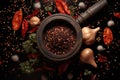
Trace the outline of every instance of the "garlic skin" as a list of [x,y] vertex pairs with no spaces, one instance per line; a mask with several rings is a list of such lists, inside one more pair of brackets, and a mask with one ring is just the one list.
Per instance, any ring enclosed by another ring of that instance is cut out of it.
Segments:
[[100,27],[98,27],[94,29],[92,29],[88,27],[83,27],[82,29],[83,41],[85,45],[92,45],[94,43],[96,34],[100,29]]
[[85,63],[89,64],[96,68],[97,68],[97,65],[94,59],[94,54],[93,50],[89,48],[85,48],[84,51],[83,49],[80,55],[80,60]]
[[36,16],[32,16],[34,17],[30,18],[29,23],[31,27],[33,27],[40,24],[40,19]]

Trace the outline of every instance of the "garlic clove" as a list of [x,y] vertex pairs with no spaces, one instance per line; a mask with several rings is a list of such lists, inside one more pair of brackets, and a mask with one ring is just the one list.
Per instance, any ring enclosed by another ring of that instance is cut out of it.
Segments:
[[19,61],[19,56],[17,55],[13,55],[12,54],[11,59],[15,62]]
[[32,16],[34,17],[30,18],[29,23],[31,27],[33,27],[40,24],[40,19],[36,16]]
[[113,20],[109,20],[107,23],[108,26],[110,27],[115,25],[115,22]]
[[80,60],[85,63],[89,64],[96,68],[97,68],[97,65],[94,59],[94,54],[93,50],[89,48],[85,48],[84,51],[83,49],[80,55]]
[[95,40],[95,37],[97,33],[100,29],[100,27],[98,27],[94,29],[92,29],[88,27],[84,27],[82,28],[83,40],[84,44],[89,45],[93,44]]
[[98,45],[97,48],[98,51],[104,51],[105,49],[102,45]]

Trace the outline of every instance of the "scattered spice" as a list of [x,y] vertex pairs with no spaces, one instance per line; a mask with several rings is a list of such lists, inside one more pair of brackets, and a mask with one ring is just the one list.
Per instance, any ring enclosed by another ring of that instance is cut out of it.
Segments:
[[75,37],[75,32],[69,28],[64,26],[55,26],[47,30],[46,31],[44,37],[44,41],[46,48],[54,54],[59,55],[63,55],[67,53],[73,49],[75,42],[76,38]]
[[109,46],[111,43],[113,39],[113,34],[110,28],[106,27],[104,30],[103,35],[104,44]]
[[23,39],[26,35],[27,30],[28,32],[28,22],[25,18],[22,23],[22,31],[21,31]]
[[15,31],[19,30],[22,22],[23,13],[22,15],[22,9],[21,9],[17,11],[16,11],[13,17],[12,22],[12,27],[14,31]]

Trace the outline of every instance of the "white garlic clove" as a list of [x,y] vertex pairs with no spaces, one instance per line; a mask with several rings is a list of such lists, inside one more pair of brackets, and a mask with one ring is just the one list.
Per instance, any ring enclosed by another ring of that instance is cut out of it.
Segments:
[[107,23],[108,26],[110,27],[115,25],[114,21],[113,20],[109,20]]
[[82,9],[85,9],[86,7],[86,6],[84,2],[79,2],[78,6]]
[[36,2],[35,4],[34,2],[34,8],[41,8],[41,3],[40,2]]
[[12,54],[11,59],[15,62],[19,61],[19,56],[17,55],[13,55]]
[[103,51],[104,49],[105,48],[101,45],[98,45],[97,48],[98,51]]

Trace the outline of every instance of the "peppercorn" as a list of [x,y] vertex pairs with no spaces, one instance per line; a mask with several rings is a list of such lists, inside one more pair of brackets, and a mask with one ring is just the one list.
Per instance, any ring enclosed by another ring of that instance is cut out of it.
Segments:
[[59,55],[63,55],[67,53],[73,49],[75,42],[76,38],[75,37],[74,31],[67,27],[63,26],[54,26],[54,27],[47,30],[44,36],[44,40],[46,48],[54,54]]

